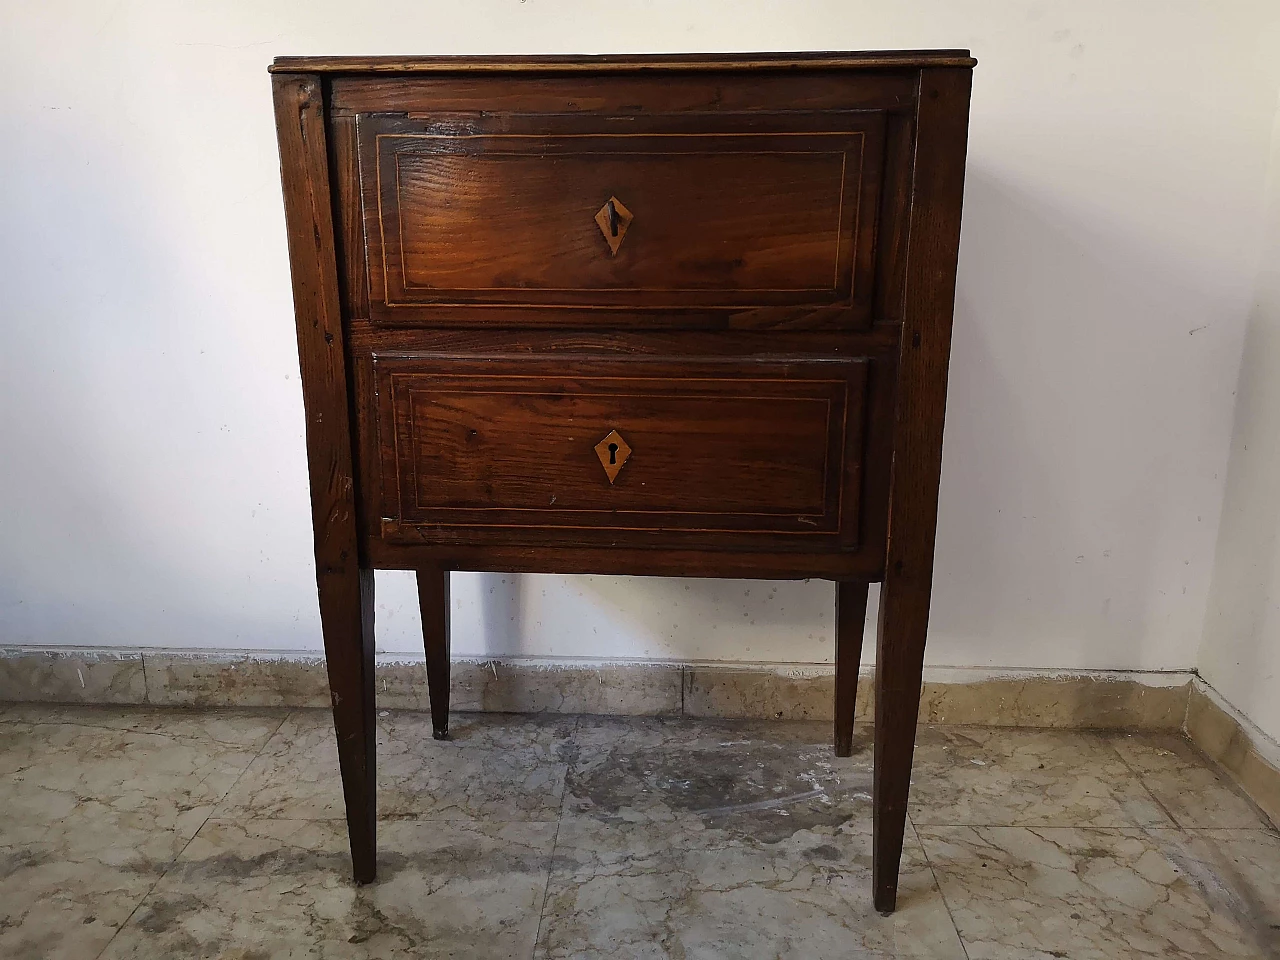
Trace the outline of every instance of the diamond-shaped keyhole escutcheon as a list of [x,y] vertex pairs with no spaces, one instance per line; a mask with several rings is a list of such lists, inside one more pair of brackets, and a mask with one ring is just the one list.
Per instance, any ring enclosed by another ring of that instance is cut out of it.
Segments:
[[595,446],[595,450],[611,484],[615,482],[616,478],[632,451],[630,447],[617,431],[613,430]]
[[615,197],[611,197],[597,212],[594,219],[601,231],[611,251],[611,255],[616,256],[629,226],[633,219],[632,213]]

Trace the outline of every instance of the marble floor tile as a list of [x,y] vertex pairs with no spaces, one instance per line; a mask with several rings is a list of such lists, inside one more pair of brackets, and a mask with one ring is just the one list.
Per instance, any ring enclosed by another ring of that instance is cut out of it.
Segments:
[[916,824],[1036,826],[1092,826],[1097,827],[1172,826],[1172,822],[1148,792],[1139,777],[1096,735],[1086,732],[968,727],[927,727],[918,731],[909,812]]
[[753,830],[770,821],[780,829],[792,833],[803,822],[836,826],[851,818],[870,818],[871,760],[869,735],[858,732],[852,758],[835,758],[830,742],[829,723],[663,719],[619,720],[583,717],[575,737],[576,752],[567,776],[565,809],[583,814],[634,819],[670,817],[694,812],[727,827],[743,817]]
[[52,837],[46,841],[0,846],[0,956],[8,960],[90,960],[95,959],[160,877],[169,862],[166,849],[148,851],[148,831],[104,824],[101,832],[110,832],[114,842],[100,844],[97,851],[77,848],[76,838]]
[[537,956],[546,960],[610,956],[620,958],[756,958],[963,957],[963,951],[913,835],[907,841],[899,911],[889,919],[875,914],[870,899],[870,743],[861,730],[851,759],[833,756],[828,723],[582,718],[575,740],[577,750],[566,781],[565,813],[558,838]]
[[1162,831],[1152,834],[1161,840],[1163,851],[1196,886],[1215,911],[1231,916],[1242,929],[1250,932],[1268,960],[1280,957],[1280,835],[1267,831],[1227,829],[1222,830]]
[[428,713],[392,713],[380,723],[379,752],[379,815],[384,818],[554,821],[558,818],[568,760],[572,753],[576,718],[552,715],[465,714],[451,717],[449,741],[433,740]]
[[193,710],[167,708],[15,703],[6,705],[0,713],[0,721],[53,724],[96,729],[158,734],[177,739],[209,740],[226,744],[260,746],[274,733],[289,714],[289,710],[265,708],[232,708]]
[[334,821],[252,820],[238,822],[210,820],[102,955],[102,960],[194,957],[245,960],[399,960],[403,958],[451,958],[455,960],[525,960],[533,951],[556,823],[396,822],[380,825],[379,880],[359,887],[350,880],[345,825]]
[[985,728],[920,729],[897,913],[881,918],[870,905],[871,750],[865,727],[858,727],[854,757],[834,758],[829,723],[457,714],[450,743],[432,740],[428,715],[384,710],[379,719],[379,881],[353,886],[330,714],[322,710],[195,711],[19,704],[0,708],[0,959],[131,960],[190,957],[247,960],[407,957],[684,960],[934,958],[980,960],[1130,960],[1135,957],[1280,959],[1280,835],[1194,748],[1180,738]]
[[1269,932],[1246,918],[1246,911],[1223,909],[1223,903],[1241,883],[1227,876],[1209,852],[1209,844],[1175,828],[1113,830],[1060,827],[929,827],[916,828],[971,960],[993,960],[1067,958],[1071,960],[1115,960],[1138,957],[1269,960],[1277,955],[1265,945]]
[[23,707],[12,710],[0,736],[0,955],[8,960],[95,957],[240,776],[281,719],[237,713],[195,716],[91,708]]
[[[434,741],[428,714],[384,711],[380,714],[377,750],[378,780],[378,814],[381,819],[544,821],[558,818],[576,717],[484,714],[458,714],[451,719],[451,741]],[[327,711],[301,711],[289,716],[218,810],[219,818],[339,819],[345,816],[332,720]]]
[[963,949],[914,833],[907,836],[896,914],[881,917],[871,906],[871,841],[866,828],[853,825],[801,827],[782,834],[771,821],[758,830],[720,828],[692,813],[669,818],[634,820],[570,814],[561,822],[535,958],[546,960],[610,957],[619,960],[754,960],[771,956],[791,960],[837,960],[882,957],[964,960]]
[[1112,734],[1106,740],[1140,777],[1151,794],[1167,809],[1177,825],[1186,828],[1226,828],[1274,830],[1273,826],[1247,797],[1223,775],[1184,737],[1173,735],[1138,735]]
[[58,709],[42,720],[20,715],[7,723],[0,745],[0,844],[11,845],[57,838],[62,842],[87,844],[95,851],[112,838],[92,829],[110,823],[146,829],[158,835],[173,834],[167,842],[179,850],[246,769],[281,720],[250,715],[209,716],[204,736],[196,718],[174,716],[167,728],[154,713],[130,712],[107,718],[93,710]]

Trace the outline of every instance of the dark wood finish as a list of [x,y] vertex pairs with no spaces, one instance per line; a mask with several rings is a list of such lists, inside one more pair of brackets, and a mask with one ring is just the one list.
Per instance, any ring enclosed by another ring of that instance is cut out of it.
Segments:
[[355,117],[350,116],[331,117],[329,132],[331,183],[336,209],[336,245],[338,256],[339,283],[344,318],[349,319],[369,316],[368,280],[366,268],[364,227],[360,212],[358,158]]
[[971,68],[977,64],[967,50],[959,49],[839,52],[784,52],[652,55],[646,54],[481,56],[278,57],[268,68],[271,73],[393,74],[438,73],[562,74],[636,72],[654,73],[732,70],[753,71],[815,69],[839,71],[885,68],[957,67]]
[[[854,578],[876,581],[883,578],[883,560],[860,548],[857,552],[837,553],[663,547],[659,550],[643,545],[645,540],[663,538],[663,533],[632,532],[602,546],[600,542],[563,546],[508,544],[439,543],[425,530],[417,542],[399,543],[380,538],[369,543],[370,561],[376,569],[415,570],[429,564],[446,564],[452,569],[486,572],[664,576],[673,577],[775,579]],[[562,531],[556,536],[566,540]]]
[[842,581],[837,584],[835,630],[836,661],[835,688],[835,754],[840,757],[852,756],[852,742],[859,670],[860,666],[868,596],[868,584],[864,581]]
[[329,81],[330,107],[334,116],[387,113],[423,118],[441,114],[522,113],[631,115],[638,118],[676,113],[760,113],[868,110],[912,112],[916,98],[918,69],[881,69],[859,71],[853,84],[848,74],[810,70],[756,73],[737,71],[683,73],[675,84],[671,74],[639,71],[611,73],[606,82],[584,83],[580,76],[549,73],[525,73],[516,81],[500,72],[333,75]]
[[968,51],[882,53],[470,58],[283,58],[273,68],[311,471],[318,584],[356,877],[372,879],[374,845],[372,567],[417,570],[434,733],[448,735],[449,570],[781,578],[824,577],[837,581],[835,752],[850,753],[868,581],[883,581],[877,641],[873,881],[877,909],[894,909],[929,606],[970,82]]
[[963,70],[922,70],[906,270],[906,287],[890,495],[890,515],[885,576],[880,597],[877,648],[873,798],[873,879],[875,908],[887,912],[895,908],[930,604],[946,394],[962,205],[971,74]]
[[[460,538],[443,554],[413,526],[399,529],[400,541],[384,541],[380,519],[364,530],[368,549],[378,566],[409,570],[445,559],[464,569],[615,574],[690,575],[698,576],[855,577],[879,580],[883,569],[885,512],[891,444],[894,368],[898,346],[898,324],[880,323],[865,332],[842,334],[818,333],[672,332],[668,333],[468,330],[395,330],[352,321],[349,341],[356,356],[358,421],[362,462],[369,473],[380,473],[376,439],[378,431],[372,369],[374,356],[390,358],[421,347],[423,354],[492,364],[526,357],[547,362],[561,356],[592,372],[600,362],[615,358],[670,358],[674,353],[692,361],[733,359],[736,364],[757,357],[775,370],[780,360],[848,357],[866,362],[868,379],[866,416],[850,419],[849,428],[867,430],[862,489],[858,491],[855,472],[847,477],[848,503],[861,503],[856,522],[847,526],[850,537],[837,554],[759,555],[741,533],[732,539],[733,552],[709,551],[696,557],[690,553],[692,534],[684,534],[686,562],[675,563],[672,555],[645,550],[641,543],[663,536],[657,531],[631,533],[632,547],[611,538],[608,552],[582,555],[564,547],[600,545],[599,535],[588,531],[576,539],[564,528],[556,532],[553,545],[541,553],[504,543],[482,547]],[[362,517],[396,519],[393,511],[385,512],[378,483],[363,487]],[[788,538],[772,537],[772,545],[780,551]],[[794,547],[814,539],[790,537]],[[730,484],[735,478],[726,472],[722,481]]]
[[782,329],[763,332],[735,330],[697,331],[660,329],[632,330],[516,329],[462,327],[414,329],[388,327],[355,318],[347,323],[348,341],[353,353],[360,357],[412,353],[482,357],[493,354],[505,356],[534,355],[557,356],[752,357],[771,359],[818,357],[863,357],[881,364],[896,364],[899,347],[900,323],[879,321],[865,331],[798,331]]
[[[615,542],[620,535],[645,534],[648,545],[730,547],[756,544],[813,550],[813,543],[856,544],[866,361],[860,358],[787,360],[720,358],[709,360],[629,358],[392,356],[374,355],[382,478],[382,539],[476,544],[510,542],[513,536],[548,545]],[[610,482],[594,449],[601,436],[619,430],[631,448],[626,468]]]
[[686,327],[779,324],[815,316],[828,327],[865,327],[869,321],[883,131],[883,114],[864,111],[626,115],[538,113],[513,102],[508,111],[476,115],[441,111],[415,118],[362,114],[358,122],[373,320],[384,322],[440,325],[461,323],[650,326],[655,314]]
[[324,108],[320,81],[315,77],[283,75],[273,78],[273,87],[303,389],[319,602],[355,880],[369,882],[375,876],[376,798],[373,602],[373,572],[360,566],[356,524],[356,496],[350,432],[350,414],[331,205]]
[[450,625],[451,611],[449,571],[440,567],[419,569],[417,573],[417,585],[422,622],[433,734],[436,740],[448,739],[450,679]]

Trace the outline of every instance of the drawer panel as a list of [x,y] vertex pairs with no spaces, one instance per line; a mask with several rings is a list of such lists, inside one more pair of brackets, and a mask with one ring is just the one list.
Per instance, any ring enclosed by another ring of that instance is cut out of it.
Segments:
[[389,539],[474,542],[488,533],[509,542],[525,531],[531,542],[607,542],[625,532],[650,536],[661,542],[736,542],[744,537],[803,544],[849,545],[856,541],[867,364],[865,360],[681,360],[604,357],[484,359],[380,354],[374,358],[382,484],[382,537]]
[[834,327],[857,327],[868,321],[882,142],[882,115],[868,110],[769,116],[576,117],[523,115],[473,120],[363,115],[358,124],[369,265],[371,316],[380,321],[446,324],[464,322],[644,325],[644,314],[670,324],[673,314],[692,326],[720,323],[745,314],[749,323],[777,322],[821,308]]

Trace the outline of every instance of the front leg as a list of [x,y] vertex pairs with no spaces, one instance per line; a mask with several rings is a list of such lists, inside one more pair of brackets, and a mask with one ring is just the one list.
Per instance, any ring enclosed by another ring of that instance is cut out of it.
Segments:
[[374,669],[374,575],[372,569],[322,570],[318,578],[320,609],[340,767],[355,880],[361,884],[374,880],[376,871],[376,723]]
[[882,584],[877,637],[877,658],[875,683],[874,771],[873,776],[873,877],[874,905],[879,912],[888,913],[895,910],[899,871],[905,829],[916,728],[922,685],[923,659],[929,607],[929,581],[912,581],[891,572]]
[[895,421],[885,573],[880,599],[876,670],[873,875],[875,907],[883,913],[895,908],[930,604],[949,359],[960,226],[971,75],[967,69],[931,68],[922,71],[916,113],[917,141],[913,173]]
[[375,876],[376,804],[373,601],[373,571],[359,567],[360,548],[356,524],[356,481],[352,452],[345,342],[339,293],[329,177],[323,83],[318,75],[276,74],[272,81],[276,117],[304,405],[319,605],[354,869],[356,882],[370,882]]

